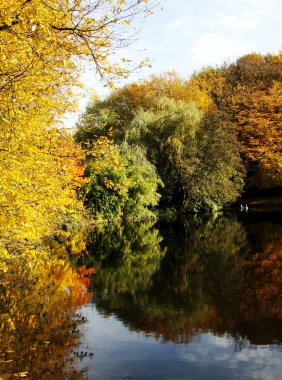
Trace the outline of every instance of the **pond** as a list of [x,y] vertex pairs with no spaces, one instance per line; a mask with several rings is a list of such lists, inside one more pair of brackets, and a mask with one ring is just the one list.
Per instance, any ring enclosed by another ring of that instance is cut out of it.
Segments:
[[[211,218],[188,218],[172,223],[143,223],[135,225],[119,226],[110,225],[101,232],[92,233],[88,240],[89,256],[80,263],[79,277],[67,266],[35,266],[27,276],[20,267],[14,269],[15,282],[11,273],[9,282],[0,282],[0,379],[28,378],[38,380],[74,379],[104,380],[111,379],[228,380],[237,379],[276,380],[281,378],[282,368],[282,219],[280,213],[243,213],[237,214],[218,215]],[[83,290],[86,283],[91,292]]]
[[81,327],[81,341],[75,351],[82,353],[77,369],[86,371],[88,379],[193,379],[197,380],[228,379],[261,379],[276,380],[282,377],[282,233],[281,214],[260,214],[244,213],[239,215],[218,216],[211,219],[186,219],[173,224],[164,224],[157,227],[145,224],[120,228],[109,227],[104,233],[92,236],[93,255],[96,267],[96,273],[93,279],[94,288],[90,302],[84,305],[80,310],[87,322]]

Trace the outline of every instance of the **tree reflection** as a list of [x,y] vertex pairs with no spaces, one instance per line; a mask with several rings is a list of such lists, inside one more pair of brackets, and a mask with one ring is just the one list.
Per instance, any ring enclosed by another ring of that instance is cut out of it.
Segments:
[[120,303],[120,297],[125,296],[129,296],[135,298],[140,291],[151,287],[153,274],[158,270],[161,258],[165,255],[165,249],[160,246],[162,239],[157,228],[153,227],[153,222],[142,223],[123,225],[109,225],[104,227],[103,231],[99,233],[93,232],[91,239],[91,245],[92,257],[94,258],[96,270],[95,279],[95,287],[101,288],[101,299],[107,299],[110,303],[112,307],[119,307]]
[[78,325],[84,321],[78,314],[73,318],[74,311],[89,298],[89,294],[85,292],[85,287],[83,283],[85,274],[83,270],[78,274],[72,270],[70,266],[63,261],[43,256],[32,260],[32,251],[29,257],[24,256],[11,259],[7,264],[5,271],[0,274],[0,300],[1,304],[0,313],[0,374],[1,379],[5,379],[25,377],[35,379],[84,379],[85,371],[76,371],[73,365],[75,360],[68,354],[78,341]]
[[[246,336],[252,343],[264,344],[276,341],[282,342],[281,291],[281,244],[282,228],[280,224],[262,223],[259,228],[251,226],[247,228],[234,217],[219,216],[212,219],[190,218],[173,225],[161,226],[162,242],[155,229],[151,236],[146,229],[131,227],[131,232],[119,231],[119,238],[114,239],[116,246],[105,249],[111,240],[110,234],[96,238],[96,254],[99,262],[95,284],[96,293],[95,298],[98,308],[106,314],[115,313],[129,328],[153,335],[158,339],[180,343],[187,343],[197,338],[197,333],[203,331],[212,331],[216,334],[231,334],[237,341]],[[146,243],[141,250],[143,238]],[[97,245],[99,239],[101,243],[100,249]],[[157,245],[159,254],[155,255]]]
[[245,270],[245,281],[243,291],[243,301],[240,306],[240,311],[244,317],[244,332],[247,331],[252,341],[258,344],[266,344],[270,342],[282,342],[282,238],[282,225],[271,221],[262,221],[247,225],[249,248],[246,255],[244,264]]

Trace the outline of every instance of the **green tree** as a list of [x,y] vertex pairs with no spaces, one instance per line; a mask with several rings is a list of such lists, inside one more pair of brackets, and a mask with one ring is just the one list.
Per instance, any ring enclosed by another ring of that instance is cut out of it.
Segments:
[[[208,114],[202,119],[201,126],[196,135],[196,149],[193,157],[188,151],[188,167],[184,163],[183,174],[183,179],[185,190],[184,208],[191,211],[197,211],[201,210],[216,211],[232,204],[240,195],[244,185],[245,170],[239,153],[240,149],[234,129],[222,118],[222,113],[217,112]],[[193,166],[189,168],[189,161]]]
[[126,200],[124,211],[125,219],[132,219],[137,220],[151,218],[155,219],[154,207],[158,205],[160,198],[159,190],[163,185],[163,184],[157,173],[154,165],[149,162],[143,149],[139,146],[132,146],[125,143],[121,145],[120,150],[122,155],[126,161],[126,175],[129,181],[127,202]]
[[164,188],[162,192],[163,202],[167,205],[176,205],[184,211],[214,211],[234,201],[242,189],[244,172],[239,155],[239,149],[234,132],[221,119],[221,114],[209,114],[204,117],[195,104],[164,98],[159,101],[159,107],[157,111],[139,111],[127,130],[126,139],[129,143],[139,144],[146,149],[148,159],[155,165],[164,184]]
[[132,219],[136,220],[146,218],[154,218],[154,214],[150,209],[158,204],[159,199],[158,188],[161,183],[154,166],[148,161],[142,149],[137,146],[135,147],[125,144],[118,146],[105,137],[101,137],[96,139],[92,144],[92,148],[88,150],[88,155],[86,163],[86,174],[89,178],[86,184],[82,187],[82,191],[85,204],[94,216],[102,221],[111,220],[119,221]]

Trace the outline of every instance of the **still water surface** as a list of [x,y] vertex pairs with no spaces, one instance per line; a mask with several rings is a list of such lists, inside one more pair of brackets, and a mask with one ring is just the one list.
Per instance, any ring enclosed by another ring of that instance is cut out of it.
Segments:
[[[0,272],[0,380],[7,380],[23,378],[38,380],[127,380],[132,379],[245,380],[282,380],[282,219],[279,213],[266,214],[248,212],[237,215],[223,215],[208,219],[188,218],[177,222],[154,225],[147,223],[119,227],[110,225],[103,232],[95,233],[88,237],[89,255],[80,262],[77,274],[66,261],[56,259],[47,261],[19,259],[20,266],[7,262],[8,270]],[[52,242],[59,256],[64,257],[69,248],[59,240]],[[91,293],[85,292],[85,285],[90,285]],[[75,242],[83,242],[83,237]]]
[[93,263],[97,269],[92,281],[94,290],[90,301],[79,310],[88,321],[80,328],[81,338],[80,343],[74,350],[82,355],[76,366],[78,370],[84,369],[88,379],[160,379],[223,380],[242,379],[277,380],[282,378],[282,233],[281,214],[248,214],[221,216],[210,219],[187,219],[174,224],[155,226],[145,224],[120,228],[110,227],[102,234],[92,234]]

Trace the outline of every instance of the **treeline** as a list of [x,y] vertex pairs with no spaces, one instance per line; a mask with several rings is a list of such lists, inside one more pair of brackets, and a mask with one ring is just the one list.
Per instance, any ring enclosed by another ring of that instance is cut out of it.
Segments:
[[281,52],[277,55],[262,55],[254,53],[243,56],[234,63],[205,68],[188,79],[184,79],[174,72],[165,73],[159,76],[153,75],[147,80],[129,84],[112,93],[105,100],[97,99],[89,104],[77,124],[75,138],[86,152],[86,171],[89,181],[82,189],[86,205],[97,218],[128,219],[140,219],[149,214],[151,209],[159,202],[159,207],[184,212],[212,212],[232,204],[245,191],[252,189],[262,189],[281,188],[282,182],[281,138],[282,80],[282,57]]

